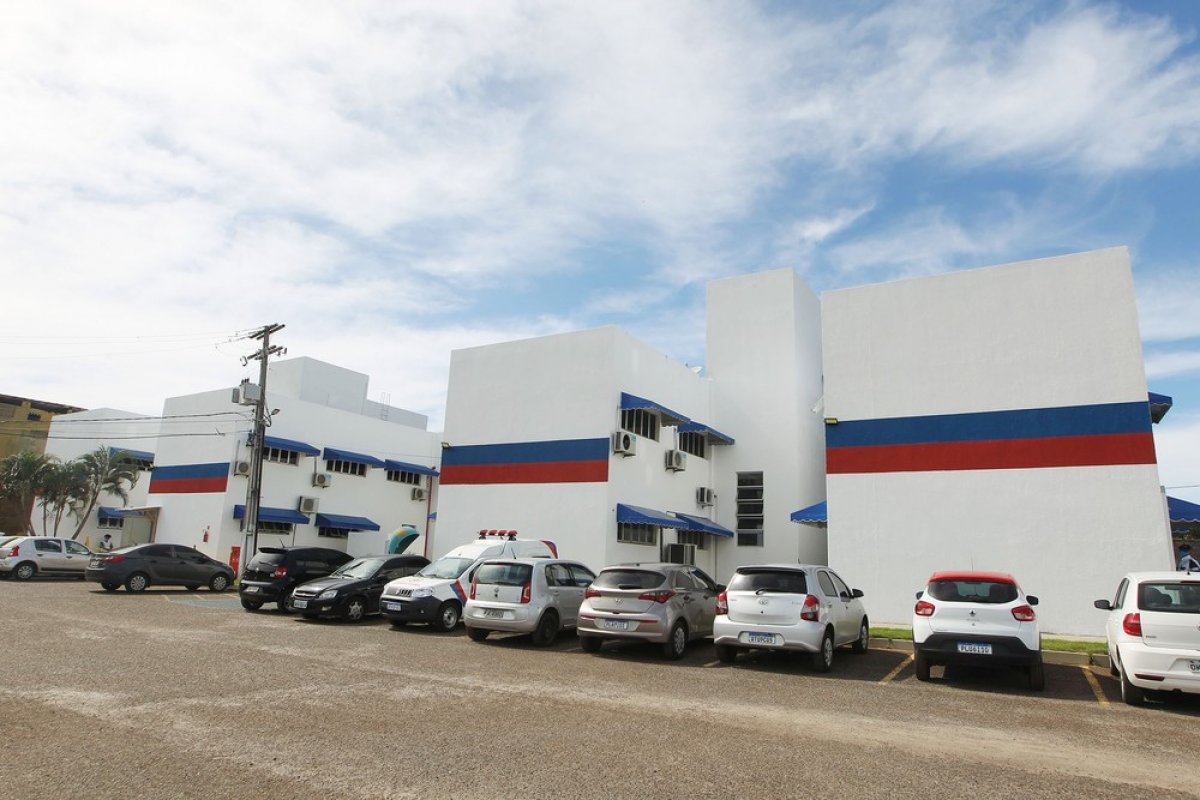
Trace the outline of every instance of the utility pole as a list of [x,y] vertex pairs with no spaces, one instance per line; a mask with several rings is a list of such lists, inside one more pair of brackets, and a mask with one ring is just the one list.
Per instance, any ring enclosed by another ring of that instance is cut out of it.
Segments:
[[247,547],[242,559],[243,569],[257,551],[258,537],[258,523],[261,500],[264,445],[267,422],[267,378],[269,356],[276,354],[286,354],[286,349],[269,343],[271,335],[284,328],[283,324],[277,323],[261,327],[249,337],[261,341],[260,350],[241,359],[244,366],[252,360],[260,361],[260,372],[257,398],[254,404],[254,426],[251,444],[251,471],[247,493],[245,518]]

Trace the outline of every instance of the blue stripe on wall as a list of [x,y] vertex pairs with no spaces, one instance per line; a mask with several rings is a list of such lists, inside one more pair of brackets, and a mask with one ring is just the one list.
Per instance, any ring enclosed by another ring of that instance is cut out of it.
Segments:
[[609,439],[605,438],[593,439],[560,440],[504,444],[453,446],[442,451],[442,470],[449,466],[475,466],[501,464],[545,463],[608,460]]
[[218,462],[218,463],[163,466],[154,467],[152,473],[152,480],[173,480],[201,478],[223,477],[228,475],[230,467],[229,462]]

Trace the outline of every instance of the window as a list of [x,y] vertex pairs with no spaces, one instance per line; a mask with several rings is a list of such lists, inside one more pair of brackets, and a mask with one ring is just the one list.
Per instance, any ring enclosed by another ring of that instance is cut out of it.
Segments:
[[258,533],[279,533],[289,535],[293,534],[294,528],[293,523],[276,522],[258,521]]
[[1125,596],[1129,583],[1128,579],[1123,579],[1119,585],[1117,592],[1112,604],[1113,608],[1121,608],[1123,604]]
[[420,486],[422,476],[416,473],[402,470],[387,470],[386,475],[386,480],[416,486]]
[[266,461],[291,465],[298,465],[299,455],[297,452],[271,447],[266,447],[263,452],[263,459]]
[[42,415],[39,413],[29,413],[27,416],[27,420],[36,422],[42,420]]
[[818,573],[818,583],[822,591],[826,597],[837,597],[837,592],[831,579],[827,572],[822,571]]
[[331,538],[348,539],[348,530],[343,528],[320,527],[318,530],[318,536],[322,537]]
[[689,544],[694,546],[698,550],[704,550],[708,539],[708,535],[697,531],[677,531],[676,540],[679,544]]
[[762,547],[764,543],[763,520],[763,472],[740,472],[737,476],[737,546],[755,546]]
[[718,584],[708,575],[702,570],[698,568],[692,568],[690,572],[695,580],[704,588],[706,588],[710,591],[716,592],[718,588]]
[[47,539],[38,539],[34,538],[34,549],[39,552],[47,552],[62,553],[62,544],[59,540]]
[[657,441],[659,437],[659,419],[656,413],[640,409],[624,409],[621,413],[621,428],[642,437]]
[[633,523],[618,523],[617,538],[618,542],[643,545],[656,546],[658,541],[658,527],[653,525]]
[[365,476],[367,468],[365,464],[353,462],[336,460],[326,460],[326,467],[327,471],[336,473],[353,475],[358,476]]
[[838,596],[848,598],[851,596],[851,592],[848,586],[836,574],[831,572],[829,574],[833,582],[838,595]]
[[546,582],[548,586],[555,587],[564,587],[575,586],[570,573],[566,566],[558,564],[552,564],[546,566]]
[[123,528],[123,518],[119,517],[103,517],[99,519],[98,526],[101,529],[119,529]]
[[78,542],[68,540],[64,542],[67,552],[76,555],[89,555],[91,551]]
[[152,545],[141,550],[138,554],[145,557],[158,558],[169,558],[173,557],[173,552],[171,547],[166,545]]
[[585,587],[591,584],[595,579],[595,575],[588,569],[579,565],[567,565],[574,579],[574,585],[578,587]]
[[696,457],[705,458],[706,448],[706,439],[704,434],[693,432],[686,432],[678,434],[678,449]]

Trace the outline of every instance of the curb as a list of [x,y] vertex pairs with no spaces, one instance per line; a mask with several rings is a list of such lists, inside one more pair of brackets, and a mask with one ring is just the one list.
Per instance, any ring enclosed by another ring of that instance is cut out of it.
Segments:
[[[1105,654],[1043,650],[1043,661],[1048,664],[1085,667],[1095,666],[1107,669],[1110,665],[1109,657]],[[911,653],[913,648],[912,640],[902,639],[870,638],[869,647],[876,649],[898,651]]]

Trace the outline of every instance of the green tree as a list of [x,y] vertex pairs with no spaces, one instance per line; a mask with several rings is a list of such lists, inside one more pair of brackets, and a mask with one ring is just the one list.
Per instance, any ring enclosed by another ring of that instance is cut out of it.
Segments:
[[28,450],[0,459],[0,494],[6,498],[15,499],[28,515],[25,520],[26,531],[30,536],[35,534],[32,519],[33,500],[41,490],[43,481],[57,460],[51,456]]
[[79,464],[81,479],[71,503],[71,512],[79,521],[72,536],[73,540],[78,538],[102,493],[120,497],[123,506],[128,504],[129,492],[138,483],[139,469],[128,452],[102,446],[74,460]]
[[51,456],[46,468],[42,473],[38,494],[38,501],[42,511],[42,535],[58,535],[63,518],[69,512],[75,515],[80,496],[84,493],[86,485],[86,476],[84,467],[79,459],[64,463]]

